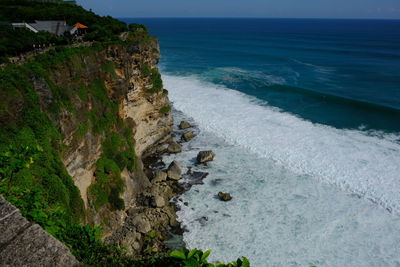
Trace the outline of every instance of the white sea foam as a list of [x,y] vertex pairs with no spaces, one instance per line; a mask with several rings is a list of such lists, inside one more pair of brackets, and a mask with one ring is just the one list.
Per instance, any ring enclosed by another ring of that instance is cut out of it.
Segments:
[[290,114],[278,110],[239,92],[200,81],[194,77],[179,77],[163,75],[165,86],[170,92],[170,99],[174,102],[174,106],[195,119],[200,128],[213,133],[232,144],[238,145],[291,170],[299,174],[306,174],[344,189],[358,194],[379,204],[389,210],[400,213],[400,144],[392,140],[398,140],[400,136],[371,136],[360,130],[344,130],[312,123]]
[[[179,220],[188,231],[184,233],[184,240],[189,248],[212,249],[211,260],[231,261],[240,256],[247,256],[254,267],[279,266],[400,266],[400,216],[386,210],[381,206],[399,212],[400,206],[400,152],[399,135],[390,135],[380,132],[365,132],[361,130],[341,130],[326,126],[315,124],[268,106],[266,103],[232,90],[199,81],[196,77],[177,77],[164,75],[164,81],[175,107],[194,119],[200,130],[199,136],[183,146],[184,152],[165,159],[167,163],[175,158],[185,166],[191,166],[198,150],[211,149],[217,153],[216,159],[207,167],[195,165],[194,170],[210,172],[203,185],[196,185],[182,196],[181,209],[178,213]],[[219,190],[232,193],[233,201],[226,203],[220,201],[214,197]],[[178,123],[181,119],[179,113],[174,115]]]
[[[266,159],[238,146],[227,144],[223,139],[208,131],[194,129],[200,134],[190,142],[183,144],[183,152],[163,159],[168,163],[173,160],[178,160],[184,168],[191,166],[194,171],[205,171],[209,173],[203,185],[197,185],[180,197],[182,201],[177,203],[181,209],[178,213],[179,221],[189,231],[184,233],[184,240],[189,248],[212,249],[211,260],[233,261],[241,255],[249,258],[253,267],[276,266],[372,266],[400,266],[400,236],[396,234],[400,228],[400,217],[388,212],[377,205],[354,194],[347,193],[327,183],[320,183],[308,175],[298,175],[277,164],[272,160]],[[215,150],[217,157],[207,166],[193,166],[193,162],[198,150]],[[221,202],[213,196],[220,191],[230,192],[234,199],[230,202]],[[175,112],[174,117],[177,124],[182,120],[188,120],[179,112]],[[197,122],[191,121],[192,126]]]

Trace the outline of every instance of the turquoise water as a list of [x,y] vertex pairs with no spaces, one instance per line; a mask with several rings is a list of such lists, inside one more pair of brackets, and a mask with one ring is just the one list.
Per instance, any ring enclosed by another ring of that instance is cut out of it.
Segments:
[[[255,266],[400,266],[400,26],[400,21],[240,19],[143,19],[138,21],[147,25],[152,33],[160,39],[162,58],[160,64],[165,86],[174,105],[176,123],[187,117],[196,125],[199,136],[184,146],[184,152],[178,155],[166,157],[165,161],[179,160],[185,168],[193,165],[193,159],[199,150],[212,149],[217,153],[216,159],[206,167],[197,165],[194,169],[210,172],[203,185],[197,185],[182,196],[184,202],[178,215],[183,226],[188,230],[183,237],[188,247],[214,250],[211,259],[232,260],[239,255],[247,256]],[[214,197],[218,191],[229,191],[234,197],[231,203],[223,203]]]

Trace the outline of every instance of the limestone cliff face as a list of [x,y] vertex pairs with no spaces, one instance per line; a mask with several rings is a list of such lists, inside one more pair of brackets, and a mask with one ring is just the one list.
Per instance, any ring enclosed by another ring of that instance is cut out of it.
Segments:
[[[151,79],[142,73],[141,66],[148,66],[152,69],[157,69],[157,64],[160,56],[158,42],[154,41],[144,45],[138,44],[134,46],[111,46],[99,52],[81,56],[81,62],[77,63],[85,66],[83,70],[63,69],[67,66],[61,66],[61,69],[54,72],[55,80],[62,83],[73,81],[74,77],[79,76],[88,81],[98,78],[103,77],[110,96],[119,100],[119,116],[130,124],[134,131],[135,149],[137,156],[141,157],[146,150],[171,138],[172,122],[172,114],[160,114],[160,109],[169,104],[168,96],[164,92],[149,93],[148,89],[152,87]],[[65,136],[64,141],[68,146],[63,155],[64,164],[80,190],[83,199],[86,205],[88,204],[87,197],[87,189],[90,185],[93,177],[93,167],[102,152],[102,141],[104,136],[100,135],[95,136],[90,131],[82,138],[77,137],[77,132],[84,121],[79,121],[79,116],[74,117],[66,112],[58,123]],[[114,69],[109,73],[104,74],[104,64],[114,64]],[[91,110],[90,103],[77,100],[82,105],[87,105]],[[131,190],[130,186],[131,182],[127,180],[127,190]],[[64,76],[67,71],[69,77]],[[126,197],[126,203],[130,200]],[[128,174],[124,173],[125,179]]]
[[[176,224],[175,216],[173,208],[168,202],[173,195],[173,185],[168,181],[155,183],[150,181],[151,172],[146,175],[142,160],[142,155],[147,155],[171,139],[172,123],[172,116],[170,112],[159,112],[164,107],[169,106],[169,100],[165,90],[152,91],[153,81],[148,72],[157,69],[157,64],[160,58],[158,40],[151,39],[150,41],[121,45],[113,45],[84,52],[73,57],[70,62],[59,64],[51,71],[49,79],[56,87],[73,89],[72,103],[74,107],[72,111],[67,108],[61,110],[59,115],[48,113],[63,135],[63,142],[65,146],[61,151],[62,160],[68,172],[73,178],[75,185],[79,188],[87,213],[86,222],[102,225],[106,236],[109,242],[118,243],[127,246],[132,255],[143,247],[145,234],[152,229],[165,230],[168,225]],[[133,132],[134,145],[137,158],[136,169],[130,172],[126,168],[122,170],[121,177],[124,182],[124,190],[120,196],[123,200],[126,207],[122,210],[111,209],[109,205],[105,205],[100,208],[95,208],[88,189],[96,180],[96,163],[103,153],[104,131],[96,131],[88,117],[100,115],[107,118],[107,109],[96,102],[92,96],[81,92],[77,88],[84,88],[93,86],[98,81],[105,85],[107,97],[117,104],[118,114],[123,123],[111,125],[113,131],[120,131],[119,127],[130,128]],[[51,105],[52,99],[48,81],[33,78],[35,88],[40,97],[42,105],[46,111]],[[143,199],[151,200],[144,204]],[[159,203],[154,204],[155,197]]]

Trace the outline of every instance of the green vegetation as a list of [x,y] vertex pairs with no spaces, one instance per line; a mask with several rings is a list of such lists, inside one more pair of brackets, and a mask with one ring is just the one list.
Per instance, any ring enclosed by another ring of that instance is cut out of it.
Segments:
[[128,25],[129,32],[130,31],[134,32],[137,31],[147,33],[148,31],[145,25],[136,23],[132,23]]
[[114,62],[108,61],[110,62],[104,63],[102,67],[102,71],[106,72],[107,73],[113,77],[113,78],[117,78],[117,75],[115,71],[115,66]]
[[130,171],[134,171],[136,168],[136,156],[134,150],[133,138],[131,129],[126,128],[121,135],[116,132],[110,133],[103,143],[103,153],[101,158],[96,162],[96,181],[90,186],[89,191],[93,196],[94,200],[94,203],[96,210],[109,202],[113,210],[119,210],[124,209],[124,203],[120,196],[124,188],[124,184],[121,175],[121,171],[126,168]]
[[151,42],[156,40],[156,38],[149,35],[148,32],[147,28],[144,25],[140,24],[133,23],[128,26],[129,30],[128,41],[133,42],[139,41],[140,44],[145,45],[151,43]]
[[151,72],[150,79],[151,77],[152,86],[148,91],[152,93],[156,93],[162,91],[163,89],[163,83],[161,78],[161,74],[159,73],[158,69],[152,69]]
[[[77,74],[73,81],[77,87],[62,87],[54,83],[50,70],[57,66],[73,65],[80,56],[93,54],[99,50],[99,46],[75,48],[59,48],[37,56],[32,61],[20,66],[10,65],[0,70],[0,131],[0,194],[20,209],[22,214],[31,221],[38,223],[47,231],[65,243],[79,260],[89,264],[102,266],[127,259],[120,249],[103,244],[99,238],[94,238],[99,229],[81,225],[84,215],[83,202],[77,189],[61,161],[60,153],[63,149],[62,136],[54,122],[49,116],[58,117],[62,110],[69,110],[79,118],[80,114],[77,109],[77,97],[83,101],[91,101],[94,107],[89,113],[89,119],[83,116],[82,120],[87,120],[76,131],[77,137],[82,137],[89,131],[107,136],[103,144],[103,157],[97,162],[96,181],[92,190],[97,193],[94,202],[99,206],[104,203],[110,203],[111,209],[123,209],[123,202],[119,196],[124,185],[120,177],[121,169],[136,170],[136,160],[132,132],[128,127],[120,127],[124,124],[118,116],[118,108],[117,101],[108,95],[101,76],[86,85]],[[48,84],[52,95],[51,102],[44,105],[49,110],[42,110],[43,105],[32,83],[33,76],[36,81],[42,80]],[[111,67],[108,66],[103,69],[104,76]],[[78,61],[77,66],[81,65]]]
[[42,31],[38,33],[35,33],[29,30],[20,28],[14,29],[9,25],[5,24],[0,24],[0,63],[7,62],[7,56],[18,56],[22,52],[31,51],[33,48],[33,44],[39,44],[49,46],[49,44],[61,45],[70,43],[67,37],[59,37],[50,33]]
[[161,108],[160,108],[159,112],[163,114],[166,114],[170,112],[171,108],[171,106],[169,105],[167,105],[165,106]]
[[171,258],[177,259],[177,264],[180,264],[180,266],[191,267],[250,267],[250,264],[247,258],[243,257],[231,263],[227,263],[227,264],[220,262],[216,264],[208,263],[207,259],[211,252],[210,249],[204,252],[200,250],[196,249],[191,250],[185,249],[177,250],[170,253]]
[[150,64],[142,64],[144,65],[140,66],[140,70],[142,74],[142,75],[146,76],[150,76],[151,74],[151,69],[149,65]]
[[[110,41],[117,41],[119,34],[127,30],[126,24],[109,16],[105,17],[99,16],[92,12],[88,11],[77,5],[73,5],[62,2],[45,2],[25,0],[0,0],[0,22],[10,23],[17,22],[33,22],[36,20],[66,20],[69,25],[73,25],[78,22],[88,26],[88,34],[85,35],[85,40],[105,42]],[[46,32],[40,32],[36,34],[26,29],[14,29],[9,25],[0,23],[0,63],[7,62],[7,57],[12,56],[16,56],[23,52],[31,51],[34,44],[46,45],[53,44],[58,45],[73,42],[70,38],[63,36],[59,37]]]
[[165,93],[163,90],[163,84],[162,80],[161,75],[158,70],[159,69],[151,69],[149,65],[150,64],[144,64],[140,66],[140,70],[143,76],[150,77],[150,80],[152,84],[152,87],[149,89],[147,90],[151,93],[156,93],[162,91]]

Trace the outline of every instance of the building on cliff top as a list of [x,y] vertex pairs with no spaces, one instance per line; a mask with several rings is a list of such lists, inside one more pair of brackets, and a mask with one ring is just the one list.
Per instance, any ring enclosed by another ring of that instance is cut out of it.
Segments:
[[24,23],[26,22],[18,23],[12,23],[13,28],[25,28],[32,31],[36,33],[40,31],[45,31],[54,34],[58,36],[67,35],[80,35],[85,34],[88,28],[88,27],[80,23],[77,23],[73,26],[68,25],[65,21],[42,21],[36,20],[35,23]]

